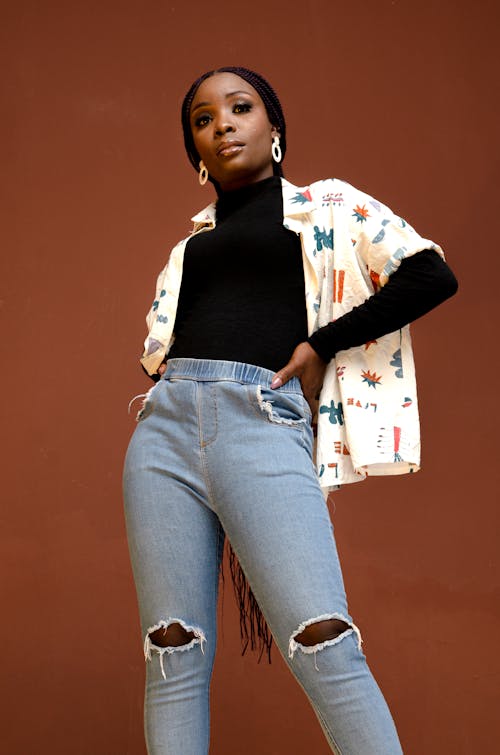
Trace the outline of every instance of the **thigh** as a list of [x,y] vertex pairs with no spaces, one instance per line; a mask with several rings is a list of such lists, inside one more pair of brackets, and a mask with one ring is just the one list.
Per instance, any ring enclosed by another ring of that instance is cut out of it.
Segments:
[[[271,408],[262,403],[262,396],[257,395],[257,405],[252,398],[253,385],[250,391],[250,411],[246,400],[225,433],[218,432],[218,441],[222,440],[220,452],[214,464],[224,466],[217,474],[218,515],[281,650],[286,651],[290,637],[303,622],[335,613],[349,618],[343,581],[331,522],[325,500],[319,485],[312,459],[312,433],[306,410],[302,410],[299,396],[294,410],[290,395],[283,400],[275,395]],[[219,411],[219,431],[224,429],[224,415]]]
[[212,650],[215,650],[215,619],[220,560],[224,541],[224,534],[216,514],[206,505],[202,481],[194,479],[197,473],[196,465],[184,449],[189,447],[189,417],[185,417],[186,422],[178,421],[173,414],[167,384],[161,383],[153,390],[151,405],[147,406],[130,442],[126,457],[124,471],[124,497],[127,534],[139,605],[142,629],[144,634],[160,622],[176,618],[202,629]]

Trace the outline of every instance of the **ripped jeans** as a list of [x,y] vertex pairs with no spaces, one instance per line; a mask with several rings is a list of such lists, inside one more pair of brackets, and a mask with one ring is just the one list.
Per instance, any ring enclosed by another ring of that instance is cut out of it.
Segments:
[[[127,454],[124,473],[125,509],[130,552],[138,596],[147,667],[145,706],[146,741],[150,755],[206,755],[209,747],[209,687],[216,646],[216,608],[221,558],[225,534],[229,539],[283,657],[310,700],[333,752],[349,755],[395,755],[402,752],[391,715],[362,653],[359,632],[349,615],[331,521],[313,466],[310,412],[296,377],[277,390],[270,390],[271,371],[250,365],[223,361],[171,359],[163,378],[147,393]],[[332,617],[344,621],[347,629],[335,638],[313,645],[303,645],[296,639],[306,626]],[[151,640],[151,633],[175,623],[192,633],[185,644],[160,647]]]

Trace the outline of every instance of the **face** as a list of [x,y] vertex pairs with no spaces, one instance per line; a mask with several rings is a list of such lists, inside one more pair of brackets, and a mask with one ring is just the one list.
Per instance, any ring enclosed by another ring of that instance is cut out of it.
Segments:
[[273,175],[273,164],[271,152],[272,138],[279,133],[270,122],[264,104],[256,90],[244,80],[233,73],[223,72],[214,75],[203,81],[196,93],[191,107],[190,122],[195,146],[211,177],[218,182],[223,190],[235,189],[263,179]]

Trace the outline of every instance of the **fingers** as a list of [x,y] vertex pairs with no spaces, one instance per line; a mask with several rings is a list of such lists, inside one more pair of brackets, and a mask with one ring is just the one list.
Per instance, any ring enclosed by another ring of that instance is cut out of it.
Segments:
[[166,363],[162,363],[159,367],[158,369],[158,373],[161,377],[163,375],[167,368],[167,367]]
[[309,382],[309,371],[315,368],[317,359],[323,364],[319,357],[309,344],[304,342],[298,345],[294,351],[289,362],[274,375],[270,386],[273,390],[286,384],[291,378],[297,376],[300,380],[304,390]]
[[275,389],[284,385],[293,377],[298,377],[300,381],[303,393],[313,412],[316,405],[316,397],[320,390],[322,385],[327,365],[308,343],[304,342],[297,346],[289,362],[272,377],[271,388]]

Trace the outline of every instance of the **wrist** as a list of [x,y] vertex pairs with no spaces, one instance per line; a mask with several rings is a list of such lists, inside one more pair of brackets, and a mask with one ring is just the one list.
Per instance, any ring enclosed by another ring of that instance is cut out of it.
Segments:
[[314,339],[314,334],[307,339],[306,343],[314,354],[325,364],[328,364],[331,358],[330,354],[325,350],[323,344],[317,344],[316,339]]

